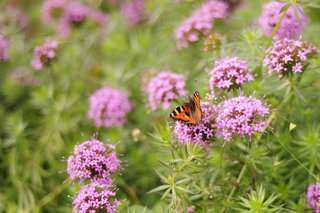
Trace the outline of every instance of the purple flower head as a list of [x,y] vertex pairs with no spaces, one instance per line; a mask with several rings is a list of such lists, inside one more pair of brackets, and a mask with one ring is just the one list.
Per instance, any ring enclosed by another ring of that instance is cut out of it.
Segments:
[[198,143],[202,145],[209,144],[209,140],[214,137],[215,131],[215,119],[217,110],[216,106],[212,104],[209,102],[204,102],[200,102],[202,114],[202,118],[199,124],[190,126],[185,123],[181,121],[175,121],[174,131],[173,132],[175,139],[179,141],[181,144],[194,143]]
[[225,89],[237,88],[241,87],[241,86],[244,82],[253,80],[253,76],[249,73],[251,73],[251,69],[249,69],[247,65],[247,61],[243,60],[241,60],[237,57],[227,57],[215,62],[214,67],[212,70],[208,69],[207,70],[210,76],[211,76],[209,81],[212,94],[214,96],[215,92],[216,87],[219,91],[220,92]]
[[68,4],[66,8],[65,6],[65,10],[62,19],[67,19],[65,20],[72,24],[77,24],[82,22],[87,18],[89,17],[90,13],[90,8],[78,2],[74,1],[69,3]]
[[74,1],[70,1],[72,2],[69,2],[65,5],[63,13],[60,19],[59,18],[58,30],[59,34],[63,36],[68,36],[71,32],[73,26],[76,26],[80,24],[86,20],[89,16],[91,11],[90,8],[87,7],[78,2]]
[[89,98],[90,107],[88,113],[88,117],[94,120],[95,125],[98,127],[103,126],[105,127],[120,126],[127,122],[126,114],[131,111],[132,106],[128,99],[127,95],[118,90],[106,87],[102,87],[94,92]]
[[199,40],[201,35],[207,35],[210,31],[212,29],[214,20],[220,18],[225,18],[227,14],[228,4],[224,2],[216,0],[210,0],[205,3],[192,14],[189,18],[185,19],[179,27],[175,32],[175,36],[178,41],[177,46],[179,49],[184,47],[188,47],[190,42],[191,43]]
[[194,213],[194,210],[192,206],[191,206],[187,208],[187,213]]
[[56,55],[55,51],[58,46],[58,42],[54,41],[50,39],[52,38],[48,37],[43,45],[39,46],[36,46],[34,50],[34,56],[31,62],[31,65],[37,70],[39,70],[43,68],[43,65],[48,64]]
[[116,190],[110,185],[97,182],[93,182],[89,184],[82,186],[82,187],[76,194],[73,198],[74,211],[76,212],[83,213],[89,213],[104,212],[113,213],[117,212],[116,207],[122,203],[115,198],[114,198],[116,194]]
[[144,11],[145,3],[145,1],[143,0],[135,0],[133,1],[127,1],[122,4],[120,10],[121,14],[125,17],[126,20],[131,26],[136,24],[140,22],[142,20]]
[[261,132],[267,127],[268,123],[265,117],[269,112],[269,108],[263,103],[259,100],[251,96],[247,97],[243,96],[237,96],[239,97],[232,98],[228,100],[225,100],[220,104],[216,119],[217,137],[222,138],[226,141],[230,141],[233,135],[240,135],[241,137],[250,136],[256,132]]
[[99,10],[91,10],[90,15],[91,19],[93,20],[101,26],[103,27],[108,21],[108,16],[106,14]]
[[58,27],[57,29],[60,35],[64,36],[68,36],[71,32],[73,27],[79,25],[85,21],[90,18],[99,24],[99,25],[104,26],[108,19],[107,15],[106,15],[97,9],[92,9],[81,3],[77,1],[59,0],[45,0],[42,7],[42,18],[44,23],[48,23],[54,20],[58,20]]
[[275,42],[266,52],[266,56],[263,61],[263,66],[268,66],[268,74],[270,75],[274,72],[279,73],[279,78],[283,78],[284,76],[289,75],[292,71],[296,73],[299,72],[303,72],[303,68],[307,59],[314,58],[319,52],[316,47],[312,45],[306,41],[301,41],[301,39],[295,41],[295,40],[284,39]]
[[115,146],[110,144],[105,144],[95,139],[90,140],[92,141],[86,141],[79,145],[75,145],[73,153],[68,159],[68,164],[67,171],[72,181],[77,180],[81,183],[86,180],[92,180],[101,182],[106,183],[111,183],[110,174],[114,173],[121,167],[120,163],[121,161],[117,158],[115,150]]
[[151,78],[149,82],[146,90],[148,94],[149,98],[149,103],[153,111],[154,110],[156,109],[158,105],[162,105],[163,109],[165,109],[169,108],[171,104],[171,100],[174,100],[178,98],[178,97],[186,94],[186,91],[184,89],[186,83],[185,82],[186,80],[184,76],[180,74],[173,73],[168,71],[162,71],[156,76]]
[[308,190],[306,197],[307,198],[308,208],[312,208],[313,209],[315,213],[320,213],[320,183],[316,183],[315,185],[311,184],[309,185]]
[[[294,39],[298,37],[302,32],[304,28],[306,19],[299,11],[300,8],[296,8],[298,15],[300,19],[300,24],[296,17],[293,6],[291,6],[287,11],[276,32],[273,39],[280,40],[286,38],[290,39]],[[282,3],[275,1],[271,1],[263,6],[263,11],[259,19],[259,23],[263,29],[266,36],[270,36],[274,28],[277,24],[282,14],[279,13],[281,9],[287,3]]]
[[8,43],[9,43],[8,41],[4,39],[3,35],[0,34],[0,61],[8,61],[9,57],[8,52]]
[[44,23],[48,23],[52,21],[52,20],[56,20],[59,19],[62,15],[67,4],[68,4],[68,0],[45,0],[42,5],[42,19]]

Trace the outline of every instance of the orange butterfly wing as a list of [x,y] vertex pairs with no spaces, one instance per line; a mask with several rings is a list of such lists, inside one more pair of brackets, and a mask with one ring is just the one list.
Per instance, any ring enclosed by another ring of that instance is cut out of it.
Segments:
[[201,118],[200,97],[199,92],[195,92],[189,103],[184,103],[183,105],[179,106],[174,110],[172,112],[169,116],[175,120],[180,120],[185,122],[188,124],[195,124],[195,125],[199,123],[201,119]]
[[170,115],[170,117],[174,119],[175,120],[181,120],[185,122],[189,122],[190,120],[190,111],[189,107],[187,103],[186,103],[182,105],[177,107]]
[[198,91],[196,91],[193,96],[192,100],[194,104],[194,108],[191,113],[191,118],[194,118],[196,123],[199,123],[201,121],[202,115],[200,104],[200,95]]

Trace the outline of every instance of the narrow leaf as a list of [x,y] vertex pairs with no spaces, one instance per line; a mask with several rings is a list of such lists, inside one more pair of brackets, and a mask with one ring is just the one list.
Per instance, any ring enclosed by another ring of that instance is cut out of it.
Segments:
[[280,14],[287,10],[291,5],[291,3],[289,3],[285,5],[280,9],[279,14]]
[[300,97],[306,104],[307,101],[303,94],[299,91],[299,88],[298,90],[295,86],[294,89],[296,92],[299,98]]
[[154,169],[154,170],[161,179],[162,180],[166,182],[166,177],[159,172],[158,170]]
[[147,192],[147,194],[156,192],[166,189],[170,187],[169,185],[162,185],[160,186],[155,188]]
[[181,180],[180,180],[175,183],[177,185],[187,182],[191,180],[190,178],[186,178]]
[[301,21],[297,11],[296,6],[292,7],[294,8],[294,14],[299,23],[300,25],[301,23]]
[[171,188],[168,188],[165,192],[161,197],[160,200],[163,200],[168,194],[171,190]]
[[163,161],[159,160],[158,161],[159,163],[166,167],[170,169],[172,169],[170,166],[170,165]]
[[184,192],[194,194],[192,191],[182,187],[178,186],[176,186],[176,188]]

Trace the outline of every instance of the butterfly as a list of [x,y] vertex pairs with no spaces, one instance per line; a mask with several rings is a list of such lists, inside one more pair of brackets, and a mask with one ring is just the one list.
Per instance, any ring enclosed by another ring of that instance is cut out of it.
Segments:
[[200,95],[198,91],[196,91],[190,99],[189,102],[182,104],[184,105],[179,106],[174,110],[170,113],[170,118],[174,119],[175,120],[180,120],[188,124],[192,124],[197,125],[201,120],[202,112],[201,114],[200,101]]

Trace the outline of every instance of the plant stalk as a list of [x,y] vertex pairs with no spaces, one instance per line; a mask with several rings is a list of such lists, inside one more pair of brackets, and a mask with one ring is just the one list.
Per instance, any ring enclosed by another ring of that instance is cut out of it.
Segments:
[[[226,201],[227,203],[230,200],[239,184],[245,171],[247,167],[247,166],[248,165],[244,164],[240,172],[236,182],[235,183]],[[224,213],[225,209],[225,207],[223,207],[221,211],[220,212],[220,213]]]

